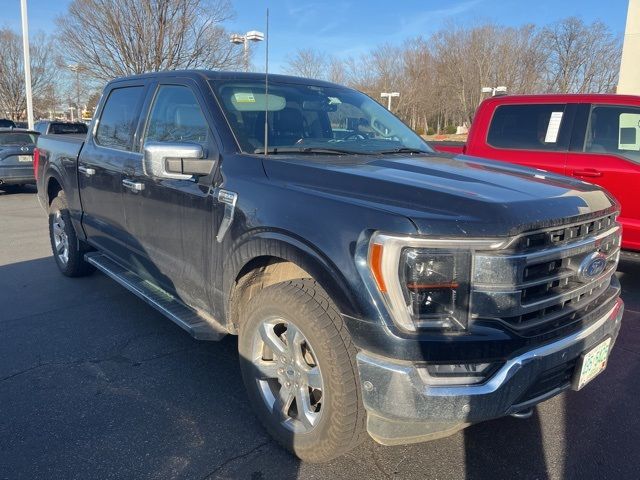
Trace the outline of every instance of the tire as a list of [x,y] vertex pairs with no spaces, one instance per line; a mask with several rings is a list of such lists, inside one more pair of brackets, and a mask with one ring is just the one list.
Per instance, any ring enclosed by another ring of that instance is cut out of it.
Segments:
[[[366,438],[365,422],[366,414],[362,404],[360,386],[356,366],[356,350],[335,306],[325,292],[310,278],[279,283],[265,288],[255,295],[241,311],[238,345],[242,375],[252,407],[267,430],[279,443],[303,460],[311,462],[325,462],[349,451]],[[298,403],[306,405],[307,416],[298,414]],[[277,350],[286,352],[281,356],[269,354]],[[274,348],[263,348],[273,344]]]
[[74,228],[72,224],[64,192],[60,191],[58,195],[51,203],[49,210],[49,226],[50,240],[54,258],[59,269],[65,276],[72,277],[79,277],[88,275],[94,272],[95,268],[84,260],[84,256],[89,250],[88,246],[78,239]]

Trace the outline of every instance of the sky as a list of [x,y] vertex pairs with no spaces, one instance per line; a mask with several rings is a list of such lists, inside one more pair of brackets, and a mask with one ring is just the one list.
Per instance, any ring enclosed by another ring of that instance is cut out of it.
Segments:
[[[265,31],[265,11],[268,6],[270,13],[270,71],[277,73],[286,67],[287,60],[300,48],[312,48],[328,52],[340,58],[356,57],[383,43],[400,44],[406,39],[420,35],[427,36],[453,21],[466,25],[487,21],[509,26],[517,26],[527,23],[544,25],[569,16],[579,16],[588,23],[600,19],[616,34],[623,34],[626,20],[627,0],[421,0],[370,0],[366,1],[312,0],[237,0],[232,2],[236,13],[234,19],[226,25],[232,32],[243,33],[250,30]],[[66,11],[69,0],[28,0],[30,32],[56,33],[53,19]],[[0,26],[20,30],[20,0],[0,0]],[[264,61],[264,43],[254,44],[254,63],[261,66]]]

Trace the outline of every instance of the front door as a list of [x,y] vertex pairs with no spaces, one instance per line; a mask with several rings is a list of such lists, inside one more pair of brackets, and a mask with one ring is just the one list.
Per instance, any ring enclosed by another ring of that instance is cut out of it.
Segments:
[[[141,276],[149,278],[170,292],[178,295],[186,304],[210,312],[210,277],[215,245],[214,226],[218,224],[214,219],[213,196],[213,174],[205,177],[176,175],[172,178],[154,176],[154,172],[146,166],[141,158],[128,164],[125,170],[125,180],[134,186],[124,194],[128,229],[133,237],[132,249],[137,260],[136,270]],[[204,110],[195,84],[187,81],[182,84],[159,84],[151,96],[148,120],[142,136],[142,145],[148,142],[161,143],[196,143],[202,146],[206,157],[217,155],[218,150],[204,114]]]
[[623,226],[623,248],[640,250],[640,202],[638,198],[638,186],[640,182],[640,108],[628,106],[604,105],[591,106],[585,134],[580,137],[580,145],[573,145],[567,159],[567,173],[575,178],[602,186],[617,198],[622,207],[619,219]]
[[126,225],[123,204],[123,168],[130,162],[141,158],[140,153],[133,152],[134,137],[144,93],[144,85],[125,85],[111,89],[107,94],[96,129],[86,142],[78,160],[78,177],[83,213],[82,224],[89,242],[127,264],[129,238]]

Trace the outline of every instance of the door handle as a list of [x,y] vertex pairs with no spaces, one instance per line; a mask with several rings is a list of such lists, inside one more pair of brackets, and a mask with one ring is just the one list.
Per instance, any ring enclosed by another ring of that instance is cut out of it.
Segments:
[[78,169],[78,171],[88,177],[89,177],[95,174],[96,172],[94,168],[87,167],[83,166],[79,166]]
[[122,185],[130,190],[134,192],[139,192],[143,190],[144,190],[144,184],[141,182],[135,182],[131,180],[125,179],[122,180]]
[[602,172],[594,169],[586,169],[582,170],[574,170],[573,173],[574,176],[583,177],[595,178],[600,177],[602,176]]

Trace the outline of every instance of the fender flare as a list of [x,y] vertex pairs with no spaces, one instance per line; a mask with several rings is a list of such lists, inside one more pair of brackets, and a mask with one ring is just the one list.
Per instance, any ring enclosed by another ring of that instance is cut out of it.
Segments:
[[48,204],[50,200],[49,197],[49,186],[52,179],[55,179],[60,186],[63,191],[67,190],[63,178],[65,177],[61,174],[56,166],[52,164],[48,164],[44,178],[43,184],[44,190],[44,199]]
[[342,313],[353,316],[359,316],[362,311],[356,296],[340,269],[315,247],[303,240],[286,232],[271,230],[260,230],[246,233],[239,241],[238,245],[223,266],[223,283],[222,288],[225,301],[225,311],[229,312],[229,303],[234,284],[242,269],[252,261],[260,257],[273,257],[292,262],[310,274],[328,294]]

